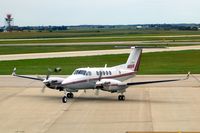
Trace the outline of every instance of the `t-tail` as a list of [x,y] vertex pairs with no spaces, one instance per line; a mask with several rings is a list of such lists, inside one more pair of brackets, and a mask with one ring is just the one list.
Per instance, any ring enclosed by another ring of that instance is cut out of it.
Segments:
[[[166,48],[164,47],[147,46],[134,46],[136,47],[131,47],[131,51],[127,61],[126,64],[118,65],[120,66],[115,66],[116,68],[129,69],[135,72],[138,72],[139,70],[141,59],[142,55],[142,51],[145,47],[145,49],[148,48],[146,49],[151,48]],[[122,48],[124,47],[123,45]]]
[[142,52],[142,48],[138,47],[134,47],[130,48],[132,49],[127,61],[125,67],[128,69],[130,69],[136,72],[139,70],[141,59]]

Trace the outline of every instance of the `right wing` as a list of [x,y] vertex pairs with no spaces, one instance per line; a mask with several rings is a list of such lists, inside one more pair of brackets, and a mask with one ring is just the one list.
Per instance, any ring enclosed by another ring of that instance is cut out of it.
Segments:
[[128,86],[135,85],[140,85],[149,84],[158,83],[171,82],[177,81],[186,80],[189,78],[190,74],[190,72],[188,72],[188,76],[187,74],[186,78],[180,79],[176,79],[164,80],[150,81],[136,82],[127,83]]
[[14,68],[13,71],[12,76],[23,78],[35,80],[42,81],[46,80],[43,78],[38,77],[37,79],[37,77],[25,76],[16,74],[16,68]]

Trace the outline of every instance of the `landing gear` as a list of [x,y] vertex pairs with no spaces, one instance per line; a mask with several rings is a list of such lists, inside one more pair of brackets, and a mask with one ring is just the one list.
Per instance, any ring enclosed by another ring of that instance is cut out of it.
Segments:
[[67,98],[73,98],[74,97],[73,93],[67,93]]
[[123,95],[119,95],[118,98],[119,101],[124,101],[125,100],[125,96]]
[[66,95],[62,98],[62,102],[65,103],[66,103],[68,98],[69,98],[69,99],[74,97],[73,93],[67,93],[66,89],[65,91],[64,89],[64,95]]
[[67,102],[67,92],[64,88],[64,95],[66,95],[62,98],[62,102],[65,103]]
[[65,95],[62,99],[62,102],[65,103],[67,102],[67,97]]

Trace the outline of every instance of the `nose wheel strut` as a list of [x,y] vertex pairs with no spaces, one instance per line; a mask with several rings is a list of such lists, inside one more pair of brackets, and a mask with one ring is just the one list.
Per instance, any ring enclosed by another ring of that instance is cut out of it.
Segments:
[[62,101],[63,103],[67,103],[67,92],[64,88],[64,97],[63,95]]

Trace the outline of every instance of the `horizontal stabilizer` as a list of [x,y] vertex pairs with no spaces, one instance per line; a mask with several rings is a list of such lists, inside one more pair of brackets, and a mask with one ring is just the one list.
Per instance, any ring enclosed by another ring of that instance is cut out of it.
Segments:
[[164,46],[115,46],[115,48],[134,48],[143,49],[156,48],[168,48]]

